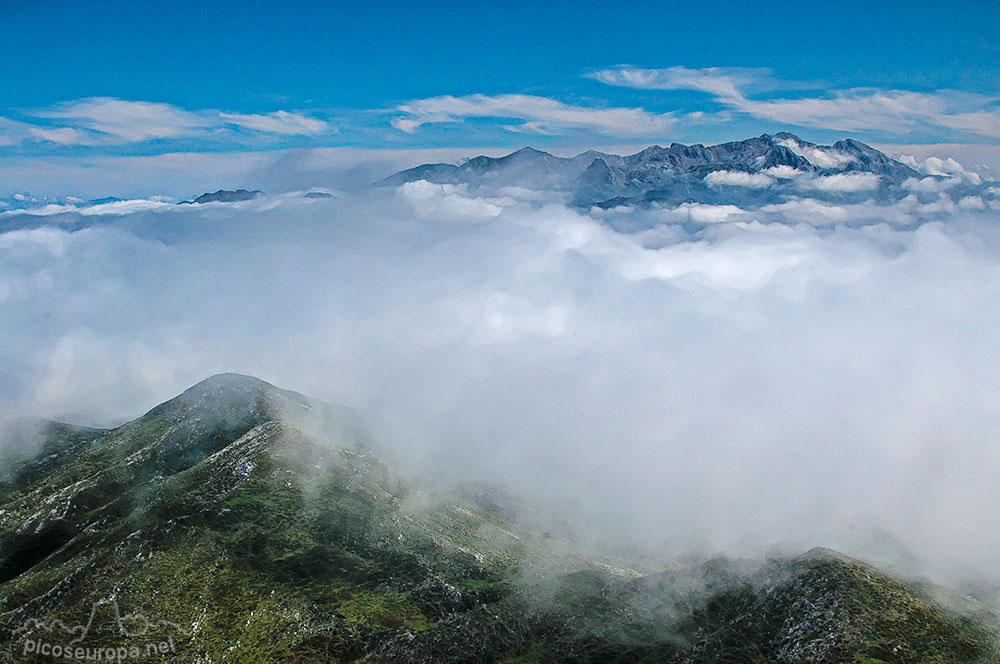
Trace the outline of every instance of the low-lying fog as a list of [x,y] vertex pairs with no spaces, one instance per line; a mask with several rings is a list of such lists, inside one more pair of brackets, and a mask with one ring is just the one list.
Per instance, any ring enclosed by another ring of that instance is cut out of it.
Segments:
[[543,193],[524,190],[481,192],[420,182],[317,199],[290,193],[241,203],[184,206],[146,199],[88,214],[48,209],[49,215],[0,214],[0,397],[4,417],[32,414],[97,425],[129,420],[213,372],[250,373],[285,388],[364,410],[380,443],[417,472],[495,482],[540,500],[580,536],[671,555],[702,551],[748,554],[821,545],[910,566],[947,582],[1000,577],[1000,216],[997,192],[964,206],[932,191],[893,204],[835,204],[800,196],[759,210],[689,205],[676,209],[574,210]]

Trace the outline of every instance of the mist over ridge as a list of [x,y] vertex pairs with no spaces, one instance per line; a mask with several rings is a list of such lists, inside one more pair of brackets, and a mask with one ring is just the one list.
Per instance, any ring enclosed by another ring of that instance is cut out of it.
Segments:
[[8,358],[0,384],[4,418],[28,413],[101,426],[129,419],[212,373],[236,370],[315,397],[362,409],[378,440],[413,472],[449,480],[492,481],[546,504],[581,538],[668,554],[723,551],[739,554],[825,545],[914,567],[956,581],[1000,577],[994,554],[1000,543],[991,519],[1000,506],[995,476],[1000,460],[993,438],[1000,424],[996,300],[1000,290],[997,184],[940,160],[905,166],[915,173],[903,195],[879,200],[871,187],[835,195],[774,173],[763,183],[721,175],[712,201],[670,200],[602,207],[575,206],[560,191],[516,185],[414,180],[383,188],[349,190],[331,182],[331,197],[312,198],[293,192],[233,203],[180,206],[152,199],[99,209],[71,204],[42,214],[8,209],[0,217],[0,345]]

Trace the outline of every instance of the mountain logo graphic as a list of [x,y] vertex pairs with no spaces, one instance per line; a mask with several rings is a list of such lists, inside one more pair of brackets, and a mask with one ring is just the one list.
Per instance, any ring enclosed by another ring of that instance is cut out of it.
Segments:
[[93,601],[87,621],[83,624],[76,625],[71,627],[58,618],[48,622],[34,618],[30,618],[12,633],[16,637],[42,631],[51,634],[60,630],[73,637],[67,645],[74,645],[82,642],[90,631],[99,612],[106,607],[111,610],[118,634],[127,637],[144,637],[162,627],[167,627],[184,636],[189,636],[189,632],[175,622],[164,620],[152,620],[137,612],[122,615],[117,599]]

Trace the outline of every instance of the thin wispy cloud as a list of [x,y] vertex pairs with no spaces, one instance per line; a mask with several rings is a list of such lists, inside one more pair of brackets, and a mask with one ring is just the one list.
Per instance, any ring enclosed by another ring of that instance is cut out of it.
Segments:
[[893,90],[856,89],[840,91],[830,98],[781,99],[765,101],[738,99],[727,102],[736,109],[757,118],[766,119],[788,124],[826,128],[844,131],[863,131],[876,129],[895,134],[901,134],[925,127],[940,127],[964,131],[991,138],[1000,138],[1000,114],[982,111],[963,112],[958,109],[972,105],[984,105],[994,100],[985,96],[943,92],[927,93]]
[[211,119],[197,113],[187,111],[168,104],[125,100],[105,97],[95,97],[57,105],[53,108],[34,112],[34,117],[56,120],[75,130],[87,130],[107,142],[130,143],[163,138],[175,138],[201,132],[212,127]]
[[675,127],[678,119],[671,113],[652,113],[639,108],[599,108],[568,104],[548,97],[519,94],[509,94],[492,96],[477,94],[460,97],[442,96],[412,101],[398,107],[399,116],[391,120],[392,126],[406,133],[413,133],[422,126],[432,124],[458,123],[470,118],[494,118],[502,120],[514,120],[516,124],[505,124],[503,128],[513,131],[543,134],[556,133],[567,130],[585,130],[608,136],[636,136],[661,134]]
[[[743,68],[722,68],[694,69],[683,67],[653,69],[620,66],[587,73],[588,77],[606,84],[646,90],[695,90],[709,93],[723,106],[755,118],[792,125],[846,131],[883,131],[894,135],[925,128],[941,128],[962,131],[990,138],[1000,138],[1000,113],[995,108],[1000,96],[945,90],[922,92],[894,89],[856,88],[833,90],[822,96],[757,98],[750,95],[750,89],[762,84],[772,87],[779,83],[767,70]],[[785,87],[801,88],[803,84],[790,82]]]
[[[32,127],[27,130],[28,135],[34,139],[63,146],[94,145],[102,145],[104,142],[90,132],[70,127],[44,128],[40,127]],[[10,145],[15,144],[11,141]]]
[[278,136],[316,136],[332,130],[330,124],[323,120],[295,112],[283,111],[253,114],[230,113],[217,110],[190,111],[170,104],[127,100],[109,97],[93,97],[58,104],[49,108],[23,112],[25,121],[5,119],[0,124],[0,133],[7,126],[7,132],[0,134],[0,145],[14,145],[24,141],[47,142],[63,146],[108,146],[208,136],[224,137],[228,134],[244,132]]
[[730,67],[695,69],[680,66],[650,69],[622,65],[590,71],[585,76],[610,86],[638,90],[693,91],[707,95],[699,105],[672,108],[667,100],[657,110],[631,102],[621,90],[605,99],[573,101],[522,93],[500,94],[443,95],[411,100],[388,108],[246,112],[215,109],[187,109],[174,104],[107,97],[90,97],[39,109],[12,109],[0,118],[0,147],[43,150],[87,145],[111,153],[119,146],[145,145],[146,150],[214,150],[289,146],[291,138],[299,148],[308,140],[316,147],[329,145],[332,135],[351,143],[407,140],[416,145],[429,140],[421,128],[447,127],[457,146],[477,140],[484,130],[502,134],[526,134],[541,137],[569,135],[662,141],[666,138],[705,140],[703,127],[752,120],[793,127],[807,127],[845,132],[864,132],[874,137],[905,136],[913,142],[954,134],[954,140],[1000,139],[1000,95],[951,90],[921,91],[856,87],[815,93],[816,84],[782,80],[769,69]]
[[758,173],[748,173],[740,171],[719,170],[709,173],[705,178],[705,182],[710,186],[738,186],[754,189],[767,187],[774,183],[773,179],[767,175]]
[[680,66],[658,69],[648,69],[626,66],[619,66],[590,72],[586,76],[607,84],[641,89],[678,90],[685,89],[707,92],[719,97],[742,97],[744,88],[772,79],[771,71],[763,68],[722,67],[696,69]]
[[330,126],[327,122],[300,114],[283,111],[278,111],[273,113],[261,114],[247,114],[221,113],[219,117],[224,121],[244,128],[267,133],[290,135],[318,135],[330,130]]

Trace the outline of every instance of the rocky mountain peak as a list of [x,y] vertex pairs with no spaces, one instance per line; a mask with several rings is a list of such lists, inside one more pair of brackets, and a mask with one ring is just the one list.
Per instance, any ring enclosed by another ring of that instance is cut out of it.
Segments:
[[[798,176],[805,178],[821,178],[833,175],[869,173],[879,177],[878,187],[870,187],[856,196],[901,197],[907,193],[900,188],[902,181],[918,175],[911,168],[854,139],[846,139],[829,146],[809,143],[788,131],[715,145],[671,143],[668,147],[652,145],[632,155],[618,156],[590,150],[571,158],[559,157],[527,146],[503,157],[477,156],[460,165],[426,164],[396,174],[382,181],[386,186],[419,180],[441,183],[463,183],[470,186],[544,188],[566,193],[571,201],[578,206],[689,202],[747,204],[764,203],[775,198],[759,191],[756,195],[737,186],[718,185],[719,179],[706,181],[706,176],[718,170],[768,175],[769,169],[785,169],[779,178],[767,177],[776,194],[795,194]],[[832,187],[812,188],[811,195],[837,199],[852,194]]]

